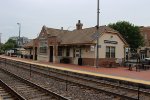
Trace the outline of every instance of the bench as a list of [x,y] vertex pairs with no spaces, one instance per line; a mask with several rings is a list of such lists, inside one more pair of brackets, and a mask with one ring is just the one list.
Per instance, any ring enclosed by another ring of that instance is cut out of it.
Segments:
[[142,64],[129,64],[129,70],[132,71],[134,67],[135,69],[136,67],[136,71],[140,71],[141,65]]
[[144,70],[150,69],[150,65],[142,65]]

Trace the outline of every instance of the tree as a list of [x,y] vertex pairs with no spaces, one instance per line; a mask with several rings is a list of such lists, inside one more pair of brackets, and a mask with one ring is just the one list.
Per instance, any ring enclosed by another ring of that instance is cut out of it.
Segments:
[[134,25],[128,22],[124,21],[119,21],[119,22],[107,25],[110,27],[116,30],[120,33],[130,46],[130,47],[132,51],[136,51],[138,47],[143,45],[144,42],[143,39],[142,35],[140,34],[140,30],[138,26],[134,26]]
[[4,44],[0,43],[0,54],[4,53],[3,52],[3,47],[2,49],[3,45]]
[[18,46],[15,40],[9,39],[3,46],[2,44],[2,48],[4,51],[12,49],[19,47]]

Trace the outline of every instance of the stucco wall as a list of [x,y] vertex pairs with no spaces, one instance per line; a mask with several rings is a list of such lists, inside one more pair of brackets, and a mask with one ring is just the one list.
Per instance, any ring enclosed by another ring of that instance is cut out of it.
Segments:
[[[106,46],[114,46],[115,48],[115,58],[124,58],[124,45],[123,41],[119,38],[117,34],[114,34],[106,33],[102,35],[99,40],[99,45],[101,45],[101,48],[99,48],[99,58],[106,58]],[[119,43],[117,44],[104,43],[104,40],[116,41]]]
[[45,55],[38,54],[37,58],[39,62],[40,61],[44,61],[49,62],[49,56],[44,54]]
[[82,58],[95,58],[95,52],[90,50],[90,46],[86,48],[82,48],[81,54],[82,56]]

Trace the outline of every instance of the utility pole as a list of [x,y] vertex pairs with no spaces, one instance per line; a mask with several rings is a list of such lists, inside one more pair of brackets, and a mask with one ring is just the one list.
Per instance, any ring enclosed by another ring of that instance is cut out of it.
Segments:
[[96,68],[98,68],[99,58],[99,33],[100,35],[99,30],[99,15],[100,11],[98,10],[100,10],[99,5],[99,0],[97,0],[97,27],[96,25],[97,31],[97,37],[96,50]]

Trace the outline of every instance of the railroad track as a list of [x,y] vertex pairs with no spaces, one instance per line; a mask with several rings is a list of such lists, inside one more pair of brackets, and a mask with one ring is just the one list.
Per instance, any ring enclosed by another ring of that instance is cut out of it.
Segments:
[[[65,84],[73,84],[95,90],[104,92],[109,94],[114,95],[118,97],[120,97],[120,99],[137,100],[138,100],[138,87],[132,87],[122,86],[119,84],[112,83],[107,81],[100,81],[98,80],[85,77],[83,77],[76,75],[71,75],[67,72],[63,73],[58,71],[51,71],[50,74],[38,72],[37,70],[32,70],[33,73],[42,74],[46,75],[45,76],[53,78],[53,79],[59,81],[63,81],[67,83]],[[139,99],[142,100],[150,100],[150,92],[143,89],[141,90],[140,91],[140,95]],[[45,88],[47,88],[46,85],[45,86],[44,84]]]
[[3,82],[9,86],[18,93],[25,99],[22,100],[68,100],[68,99],[53,92],[48,90],[44,89],[36,84],[33,83],[28,81],[28,80],[23,79],[15,75],[8,72],[9,71],[0,70],[0,79],[4,81]]
[[5,88],[0,87],[0,100],[4,100],[5,98],[5,100],[10,99],[11,100],[15,100],[9,92],[5,92],[7,91],[3,89]]
[[[18,71],[19,70],[23,70],[31,73],[32,71],[32,75],[30,75],[30,77],[33,82],[37,82],[40,86],[45,88],[49,88],[49,84],[47,84],[47,82],[51,76],[51,79],[58,81],[64,82],[66,86],[66,91],[68,85],[68,89],[70,84],[76,85],[80,87],[85,88],[91,89],[103,92],[113,95],[114,95],[120,98],[121,99],[134,100],[138,100],[137,94],[139,93],[137,91],[138,89],[139,88],[130,86],[130,87],[125,85],[125,86],[107,81],[103,80],[93,79],[88,77],[88,78],[83,75],[79,76],[80,75],[69,73],[71,72],[64,71],[60,71],[53,69],[43,68],[35,66],[32,66],[32,70],[26,66],[23,66],[23,64],[19,66],[17,66]],[[141,89],[140,91],[140,95],[139,100],[150,100],[150,93],[144,89]],[[15,67],[16,67],[16,64],[12,63],[8,63],[9,66],[9,64]],[[42,82],[37,79],[40,77],[41,77],[42,79],[43,78]],[[18,62],[15,63],[18,63],[17,65],[22,64]],[[36,76],[39,76],[38,78]],[[25,65],[27,65],[26,63]],[[42,75],[40,76],[39,75]]]
[[[18,97],[17,97],[17,95],[15,91],[12,91],[5,83],[4,84],[2,80],[0,80],[0,100],[21,100],[21,97],[18,96]],[[12,93],[13,92],[13,93]],[[16,94],[16,95],[15,94]],[[18,98],[18,99],[17,98]]]

